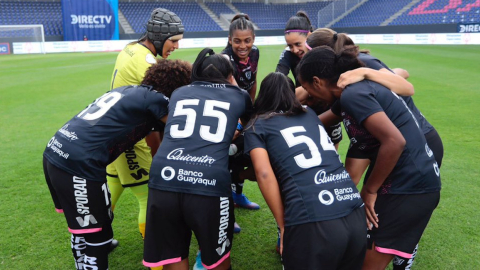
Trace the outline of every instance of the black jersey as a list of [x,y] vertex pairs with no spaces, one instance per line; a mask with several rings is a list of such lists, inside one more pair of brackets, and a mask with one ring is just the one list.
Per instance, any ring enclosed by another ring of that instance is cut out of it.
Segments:
[[288,47],[284,49],[284,50],[281,54],[275,71],[280,72],[287,76],[289,75],[289,72],[291,72],[295,79],[295,83],[296,87],[302,86],[301,85],[297,78],[296,73],[296,68],[299,62],[300,62],[300,58],[290,51],[289,47]]
[[[408,96],[401,96],[405,101],[407,105],[417,119],[422,130],[424,134],[426,134],[434,129],[432,125],[430,124],[419,110],[415,105],[412,97]],[[371,55],[363,53],[358,54],[358,59],[362,61],[367,67],[372,69],[379,70],[385,68],[393,72],[386,64]]]
[[[281,53],[279,61],[276,68],[276,72],[280,72],[287,76],[288,76],[289,72],[291,71],[295,79],[295,86],[300,88],[301,84],[297,79],[296,72],[296,68],[299,62],[300,62],[300,58],[290,51],[288,47]],[[325,127],[326,130],[331,139],[334,144],[338,144],[342,139],[341,123],[339,123],[329,127]],[[318,116],[329,109],[328,106],[320,102],[312,107],[312,108]]]
[[222,84],[214,84],[206,82],[195,82],[190,85],[179,88],[172,94],[169,106],[169,116],[165,129],[164,138],[156,155],[153,160],[150,175],[149,187],[155,189],[209,196],[231,196],[230,175],[228,168],[229,148],[240,117],[248,121],[248,116],[251,112],[252,105],[250,97],[247,92],[235,86]]
[[268,151],[269,157],[280,187],[285,209],[285,225],[288,226],[333,219],[345,216],[363,204],[358,191],[340,160],[334,146],[314,111],[308,108],[308,112],[294,116],[277,115],[269,118],[259,118],[245,130],[245,153],[257,148],[263,148]]
[[49,141],[43,155],[53,164],[59,168],[71,174],[90,180],[106,182],[106,166],[112,162],[123,152],[148,134],[152,129],[168,112],[168,98],[148,86],[124,86],[110,91],[99,98],[65,124]]
[[432,192],[440,190],[441,185],[438,166],[415,117],[402,99],[385,87],[377,83],[366,80],[347,86],[343,91],[341,97],[342,117],[346,118],[349,117],[354,121],[350,122],[346,129],[353,141],[355,137],[352,131],[354,126],[356,130],[365,129],[361,126],[363,121],[374,113],[384,111],[389,118],[402,134],[406,141],[406,145],[396,165],[379,190],[379,194],[416,194]]
[[256,81],[257,72],[259,59],[259,51],[257,47],[253,45],[248,57],[247,62],[243,62],[235,55],[231,46],[229,46],[223,50],[222,53],[228,55],[234,69],[234,76],[237,83],[239,87],[245,90],[250,91],[250,90]]
[[350,157],[349,155],[351,151],[359,152],[354,156],[354,158],[360,158],[360,154],[361,155],[366,158],[368,157],[375,156],[379,146],[380,146],[380,142],[372,135],[350,115],[342,112],[341,100],[337,100],[331,107],[331,111],[336,115],[342,117],[345,129],[350,139],[349,152],[346,157]]

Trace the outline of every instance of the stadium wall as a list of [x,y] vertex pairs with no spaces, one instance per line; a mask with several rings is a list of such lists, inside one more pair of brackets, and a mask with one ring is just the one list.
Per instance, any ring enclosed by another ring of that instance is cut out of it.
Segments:
[[[349,34],[357,44],[480,44],[480,33],[458,33],[458,24],[441,24],[439,25],[395,26],[369,27],[349,28],[333,28],[338,32],[344,32]],[[138,34],[121,34],[119,41],[86,41],[64,42],[62,36],[50,37],[46,37],[45,49],[47,53],[76,52],[115,51],[121,50],[127,43],[137,39],[142,35]],[[216,47],[222,47],[226,45],[228,35],[227,31],[216,31],[212,32],[189,32],[185,33],[184,38],[180,43],[180,47],[185,48]],[[39,53],[41,50],[41,45],[27,40],[15,39],[16,40],[2,39],[4,46],[1,48],[8,47],[8,51],[1,54],[20,54]],[[268,45],[285,44],[283,30],[257,30],[255,45]]]
[[[473,44],[480,45],[480,33],[431,33],[427,34],[354,34],[348,35],[353,39],[356,44],[433,44],[469,45]],[[119,51],[123,49],[125,45],[134,40],[107,40],[105,41],[70,41],[46,42],[43,44],[46,53],[81,52],[96,52]],[[227,37],[217,37],[215,38],[185,38],[179,41],[180,48],[224,47],[227,43]],[[12,46],[12,51],[7,53],[20,54],[42,53],[42,44],[39,42],[14,42]],[[261,46],[264,45],[281,45],[285,44],[284,35],[279,36],[258,36],[255,41],[255,45]]]

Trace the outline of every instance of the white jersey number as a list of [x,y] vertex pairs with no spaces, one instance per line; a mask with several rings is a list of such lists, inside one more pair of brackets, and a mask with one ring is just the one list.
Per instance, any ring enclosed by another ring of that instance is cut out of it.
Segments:
[[[219,108],[229,111],[230,103],[214,100],[206,100],[203,111],[203,116],[213,117],[218,119],[217,130],[213,133],[211,132],[212,127],[204,125],[200,125],[200,135],[204,140],[216,143],[223,141],[227,123],[227,117],[224,112],[216,109]],[[198,106],[200,100],[196,99],[190,99],[186,100],[177,101],[173,116],[173,117],[186,115],[185,127],[181,131],[178,124],[172,125],[170,131],[170,135],[174,138],[188,138],[193,134],[197,115],[195,110],[192,108],[185,108],[186,105],[194,106]]]
[[[295,155],[294,159],[298,166],[302,168],[309,168],[313,167],[318,166],[322,163],[322,158],[319,150],[316,144],[311,138],[304,135],[295,135],[295,133],[306,132],[305,128],[302,126],[296,126],[287,128],[280,131],[287,144],[290,148],[297,145],[304,143],[308,146],[310,152],[311,158],[306,158],[304,154]],[[320,144],[324,151],[330,151],[328,150],[336,151],[334,144],[332,143],[323,126],[319,125],[320,137]]]
[[122,98],[122,94],[117,92],[110,92],[105,94],[96,100],[85,109],[76,116],[85,120],[96,120],[103,116],[106,112]]

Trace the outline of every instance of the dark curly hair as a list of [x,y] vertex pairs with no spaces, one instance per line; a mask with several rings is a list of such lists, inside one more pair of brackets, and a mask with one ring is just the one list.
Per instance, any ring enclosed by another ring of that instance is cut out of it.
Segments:
[[170,98],[170,97],[174,90],[182,86],[187,85],[191,83],[191,79],[192,65],[188,62],[182,60],[178,60],[158,59],[156,64],[152,65],[146,72],[145,76],[142,82],[143,85],[147,85],[151,86],[156,90],[161,93]]

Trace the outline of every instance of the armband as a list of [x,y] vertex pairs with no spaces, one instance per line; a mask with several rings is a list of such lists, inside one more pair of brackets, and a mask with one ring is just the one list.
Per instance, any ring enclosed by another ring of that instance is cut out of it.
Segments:
[[241,123],[239,123],[238,122],[237,127],[236,129],[239,131],[242,131],[243,129],[243,127]]

